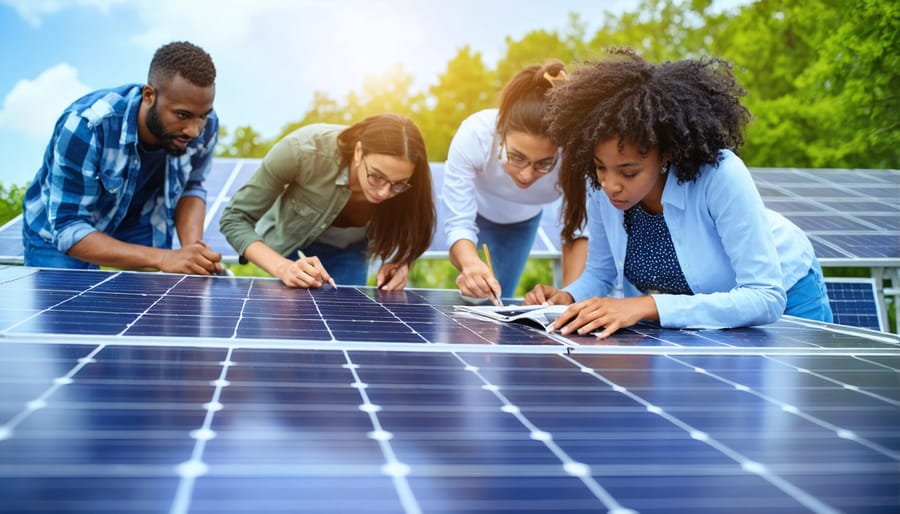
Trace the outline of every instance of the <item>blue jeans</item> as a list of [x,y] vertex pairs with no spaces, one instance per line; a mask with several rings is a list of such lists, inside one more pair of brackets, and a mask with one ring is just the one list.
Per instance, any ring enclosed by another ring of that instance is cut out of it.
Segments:
[[344,248],[340,248],[325,244],[314,242],[300,250],[308,257],[317,256],[325,269],[338,285],[355,285],[366,286],[368,277],[368,261],[366,253],[368,241],[364,240]]
[[[24,266],[33,267],[81,269],[99,269],[98,265],[79,260],[61,252],[53,245],[23,227]],[[129,227],[122,227],[110,236],[116,239],[125,242],[146,246],[152,246],[152,227],[148,224],[137,224]]]
[[521,222],[509,224],[497,224],[479,215],[475,219],[479,230],[477,248],[481,248],[482,244],[487,244],[489,248],[494,274],[501,286],[503,297],[514,297],[521,276],[533,245],[540,222],[542,213],[538,213],[535,217]]
[[826,286],[819,261],[815,259],[809,273],[787,291],[787,303],[784,314],[814,320],[829,322],[833,322],[833,315],[828,299]]

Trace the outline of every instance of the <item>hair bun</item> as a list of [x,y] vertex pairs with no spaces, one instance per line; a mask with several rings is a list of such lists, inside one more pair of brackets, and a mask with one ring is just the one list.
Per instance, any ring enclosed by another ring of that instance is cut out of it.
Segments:
[[564,69],[560,68],[555,75],[551,75],[549,71],[545,71],[542,77],[550,83],[551,87],[555,87],[557,82],[567,81],[568,76]]

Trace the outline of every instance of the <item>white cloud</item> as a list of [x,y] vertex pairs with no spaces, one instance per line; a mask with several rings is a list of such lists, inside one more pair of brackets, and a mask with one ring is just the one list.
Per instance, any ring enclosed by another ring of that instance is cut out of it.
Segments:
[[0,3],[8,6],[15,10],[20,16],[30,24],[35,27],[40,26],[43,17],[49,15],[55,14],[65,9],[73,7],[92,7],[106,13],[112,5],[123,3],[127,0],[0,0]]
[[74,100],[90,91],[88,87],[79,81],[76,69],[67,63],[61,63],[42,72],[33,80],[19,80],[3,101],[2,110],[0,110],[0,128],[10,131],[22,133],[33,138],[49,138],[55,123],[65,107]]

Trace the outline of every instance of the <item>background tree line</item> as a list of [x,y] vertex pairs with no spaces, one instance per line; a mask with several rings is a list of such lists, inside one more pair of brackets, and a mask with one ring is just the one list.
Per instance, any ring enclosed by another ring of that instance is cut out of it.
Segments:
[[898,168],[900,110],[900,4],[890,0],[758,0],[726,14],[712,9],[713,0],[643,0],[635,10],[618,15],[607,13],[598,30],[590,35],[579,15],[572,13],[563,32],[535,29],[518,40],[506,38],[506,54],[492,67],[472,48],[461,47],[427,91],[413,91],[414,77],[397,64],[380,75],[364,77],[361,88],[337,100],[325,92],[315,92],[308,110],[298,120],[286,123],[279,135],[267,141],[249,125],[224,132],[217,154],[232,157],[261,157],[279,139],[301,125],[318,122],[352,123],[372,114],[391,112],[407,115],[419,125],[427,142],[430,161],[445,161],[450,141],[461,121],[472,112],[495,106],[500,88],[519,68],[555,57],[567,63],[570,70],[584,62],[602,56],[606,47],[633,47],[652,62],[715,55],[733,61],[738,82],[749,92],[744,101],[754,116],[746,135],[742,156],[749,165],[763,167]]

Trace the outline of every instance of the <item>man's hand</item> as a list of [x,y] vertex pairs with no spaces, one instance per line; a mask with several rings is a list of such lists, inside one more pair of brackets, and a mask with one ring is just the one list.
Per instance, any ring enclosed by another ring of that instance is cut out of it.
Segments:
[[201,275],[220,274],[223,270],[221,253],[213,251],[205,242],[199,240],[179,249],[165,251],[158,268],[164,272]]

